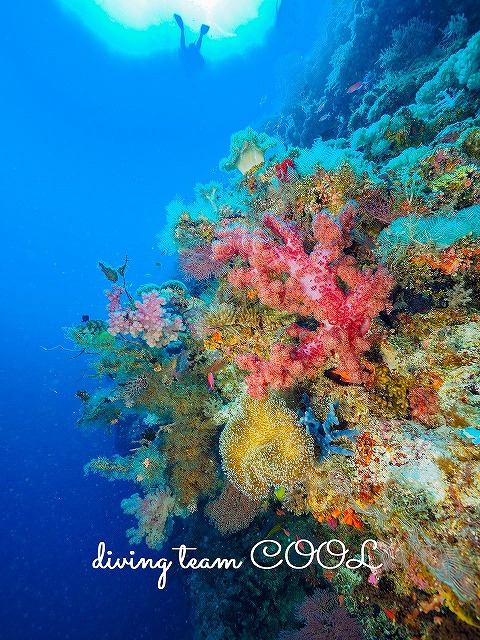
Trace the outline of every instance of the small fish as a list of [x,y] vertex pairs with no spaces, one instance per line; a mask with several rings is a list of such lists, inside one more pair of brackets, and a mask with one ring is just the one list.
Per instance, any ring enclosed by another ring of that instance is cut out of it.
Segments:
[[157,267],[161,267],[162,265],[162,263],[158,262],[156,262],[155,265]]
[[351,379],[346,372],[339,371],[338,369],[330,369],[325,372],[325,376],[331,380],[337,383],[342,385],[346,385],[351,383]]
[[299,544],[298,543],[298,548],[302,551],[306,550],[305,549],[304,545],[299,536],[296,533],[296,540]]
[[277,508],[276,511],[276,515],[279,516],[283,516],[287,514],[281,509]]
[[321,117],[319,118],[319,122],[325,121],[326,119],[330,117],[330,113],[326,113],[328,114],[325,114]]
[[288,537],[290,537],[290,532],[284,528],[282,526],[282,530],[284,534]]
[[267,534],[266,537],[267,539],[282,529],[281,525],[280,524],[276,524]]
[[333,518],[327,518],[325,521],[325,522],[330,529],[335,530],[337,529],[338,523],[337,519],[332,517]]
[[89,321],[89,315],[82,315],[82,323],[85,323]]
[[171,364],[171,369],[174,370],[175,370],[175,369],[177,365],[177,358],[174,358]]
[[213,390],[215,385],[214,384],[214,376],[212,372],[210,371],[207,375],[207,379],[209,387],[209,390]]
[[284,497],[286,492],[285,487],[281,486],[274,490],[274,493],[276,497],[279,501],[283,500]]
[[259,103],[259,106],[261,106],[265,103],[267,99],[267,95],[263,95]]
[[326,104],[326,101],[323,101],[319,106],[317,109],[317,113],[321,112],[324,108]]
[[361,88],[364,84],[363,80],[352,85],[347,89],[347,93],[352,93],[356,91]]
[[384,608],[383,609],[384,612],[390,620],[394,622],[395,620],[395,612],[390,609]]
[[378,178],[382,180],[387,180],[391,178],[387,172],[384,172],[380,174],[379,173]]

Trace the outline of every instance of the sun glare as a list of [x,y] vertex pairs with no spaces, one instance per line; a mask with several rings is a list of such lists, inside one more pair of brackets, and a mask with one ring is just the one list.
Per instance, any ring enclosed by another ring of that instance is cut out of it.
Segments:
[[173,19],[174,12],[182,15],[186,28],[186,36],[193,40],[197,37],[201,23],[211,26],[208,35],[210,42],[205,49],[205,56],[211,58],[221,58],[234,54],[241,54],[253,46],[260,44],[268,31],[274,23],[281,0],[197,0],[58,0],[66,10],[73,10],[81,19],[88,26],[112,48],[130,55],[148,55],[155,52],[178,49],[179,32]]

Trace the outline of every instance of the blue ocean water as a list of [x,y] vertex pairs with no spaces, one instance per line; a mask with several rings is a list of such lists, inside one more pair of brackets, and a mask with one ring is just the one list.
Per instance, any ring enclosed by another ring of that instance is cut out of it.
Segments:
[[178,194],[189,199],[194,182],[208,182],[218,175],[218,159],[226,154],[231,133],[274,113],[285,87],[289,60],[303,58],[318,39],[327,6],[310,0],[283,0],[276,24],[263,45],[240,57],[209,65],[207,41],[204,47],[206,66],[198,77],[187,76],[176,53],[137,59],[112,53],[72,16],[62,12],[54,1],[3,3],[0,12],[0,208],[2,224],[1,275],[4,325],[1,333],[0,438],[2,486],[0,636],[6,640],[192,638],[192,632],[185,576],[171,576],[168,589],[161,592],[148,572],[94,572],[91,567],[98,542],[105,539],[118,554],[129,553],[125,531],[132,522],[118,507],[128,488],[82,472],[84,464],[95,455],[114,453],[112,439],[99,433],[86,433],[74,426],[80,410],[76,390],[92,382],[85,379],[85,361],[55,346],[64,343],[62,327],[79,323],[82,315],[105,317],[104,278],[97,266],[98,259],[119,265],[128,254],[131,281],[149,281],[148,274],[159,275],[155,263],[162,262],[162,280],[177,275],[172,259],[159,256],[155,235],[163,225],[165,205]]
[[[313,638],[379,640],[479,638],[478,554],[480,391],[480,6],[471,0],[327,0],[248,0],[262,10],[221,45],[222,15],[228,0],[178,0],[164,25],[142,34],[109,17],[114,6],[141,13],[161,0],[19,0],[0,7],[0,188],[2,316],[0,401],[1,503],[0,640],[61,639],[309,640]],[[240,572],[170,569],[165,590],[157,588],[158,570],[98,570],[92,562],[102,541],[115,557],[176,558],[175,545],[194,544],[202,554],[248,558]],[[271,572],[248,560],[249,550],[265,536],[300,561],[305,547],[326,544],[333,537],[353,554],[365,546],[368,561],[334,567],[317,562],[296,571],[284,561]],[[189,66],[179,50],[180,32],[172,11],[181,11],[187,23],[187,44],[201,25],[186,15],[189,4],[201,6],[212,29],[202,42],[203,66]],[[260,39],[253,39],[264,23],[272,24]]]

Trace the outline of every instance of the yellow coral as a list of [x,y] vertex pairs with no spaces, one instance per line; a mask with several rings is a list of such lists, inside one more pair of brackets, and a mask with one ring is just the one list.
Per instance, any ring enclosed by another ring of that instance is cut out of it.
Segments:
[[409,386],[409,379],[396,371],[390,371],[387,366],[381,365],[376,365],[375,370],[375,377],[372,392],[372,399],[374,403],[371,408],[374,412],[375,410],[383,417],[401,417],[407,415],[408,411],[408,404],[407,393]]
[[281,485],[289,490],[305,480],[314,463],[314,439],[299,425],[295,414],[287,408],[282,399],[272,396],[265,400],[255,399],[245,395],[237,401],[239,411],[234,411],[220,438],[220,450],[222,457],[224,470],[230,482],[248,496],[255,499],[267,497],[272,487]]

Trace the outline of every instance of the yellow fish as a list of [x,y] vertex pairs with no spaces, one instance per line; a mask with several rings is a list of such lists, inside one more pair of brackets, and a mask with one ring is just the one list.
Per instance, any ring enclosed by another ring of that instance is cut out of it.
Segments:
[[282,529],[282,528],[280,524],[276,524],[267,534],[266,537],[267,539],[274,534]]

